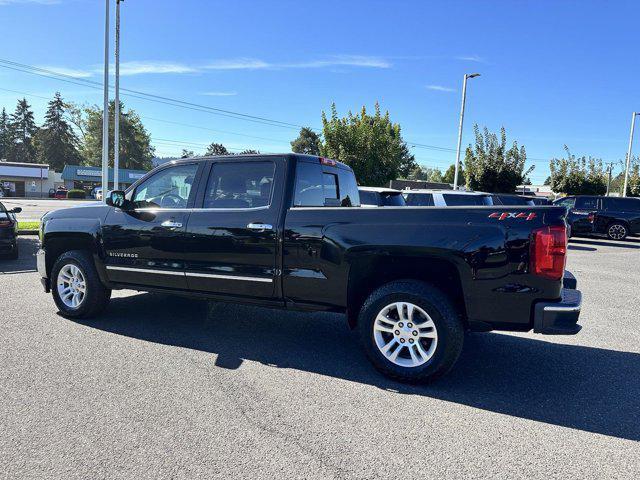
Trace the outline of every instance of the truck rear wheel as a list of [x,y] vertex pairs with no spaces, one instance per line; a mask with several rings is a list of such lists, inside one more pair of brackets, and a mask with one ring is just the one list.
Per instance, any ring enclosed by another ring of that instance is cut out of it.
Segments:
[[100,279],[90,254],[80,250],[74,250],[63,253],[56,261],[51,271],[51,288],[54,300],[61,314],[68,318],[91,318],[102,312],[109,302],[111,290],[105,288]]
[[361,342],[367,355],[377,369],[387,376],[399,381],[415,383],[432,381],[446,374],[454,365],[462,350],[464,335],[464,329],[456,310],[449,298],[436,288],[423,282],[406,280],[392,282],[377,289],[366,300],[360,312],[358,320],[358,329]]

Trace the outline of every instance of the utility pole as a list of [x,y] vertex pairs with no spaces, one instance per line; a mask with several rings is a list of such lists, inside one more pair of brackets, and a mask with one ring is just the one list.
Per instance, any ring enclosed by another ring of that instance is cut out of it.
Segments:
[[109,144],[109,56],[109,4],[110,0],[105,0],[106,7],[105,20],[105,40],[104,63],[104,95],[103,118],[102,173],[102,201],[106,202],[107,197],[108,183]]
[[632,148],[634,131],[635,123],[635,119],[637,115],[640,115],[640,112],[632,112],[632,118],[630,134],[626,163],[623,192],[623,197],[626,197],[627,195],[628,178],[631,160]]
[[608,180],[607,187],[606,196],[609,196],[610,194],[610,188],[612,180],[612,171],[614,164],[614,162],[609,162],[607,163],[608,167]]
[[116,0],[116,20],[115,43],[115,107],[114,130],[114,167],[113,171],[114,177],[113,190],[119,190],[119,169],[120,119],[120,102],[119,98],[120,64],[120,3],[125,0]]
[[474,73],[472,74],[465,74],[463,80],[462,99],[460,117],[459,126],[458,141],[456,153],[456,157],[453,189],[456,190],[458,189],[458,178],[459,172],[460,154],[462,138],[464,116],[466,97],[466,89],[467,79],[477,77],[481,75],[478,73]]

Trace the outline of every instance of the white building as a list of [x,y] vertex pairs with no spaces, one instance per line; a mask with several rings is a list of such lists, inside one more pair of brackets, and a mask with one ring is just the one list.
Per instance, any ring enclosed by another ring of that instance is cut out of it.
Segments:
[[9,197],[47,197],[50,190],[58,187],[64,185],[61,174],[49,169],[49,165],[29,163],[11,162],[0,160],[0,196]]

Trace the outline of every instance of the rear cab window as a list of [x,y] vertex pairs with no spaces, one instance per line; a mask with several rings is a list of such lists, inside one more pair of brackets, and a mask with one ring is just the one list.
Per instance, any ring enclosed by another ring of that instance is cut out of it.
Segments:
[[351,170],[335,166],[322,165],[318,163],[303,161],[298,161],[297,165],[293,207],[343,207],[360,206],[360,198],[354,174]]

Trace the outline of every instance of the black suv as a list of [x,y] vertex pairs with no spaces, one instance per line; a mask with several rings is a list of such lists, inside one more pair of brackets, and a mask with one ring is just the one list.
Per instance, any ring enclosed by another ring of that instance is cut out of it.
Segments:
[[640,199],[615,197],[595,196],[572,196],[557,200],[554,204],[564,206],[568,208],[567,222],[571,229],[571,235],[588,234],[605,234],[612,240],[623,240],[629,235],[636,235],[640,233]]

